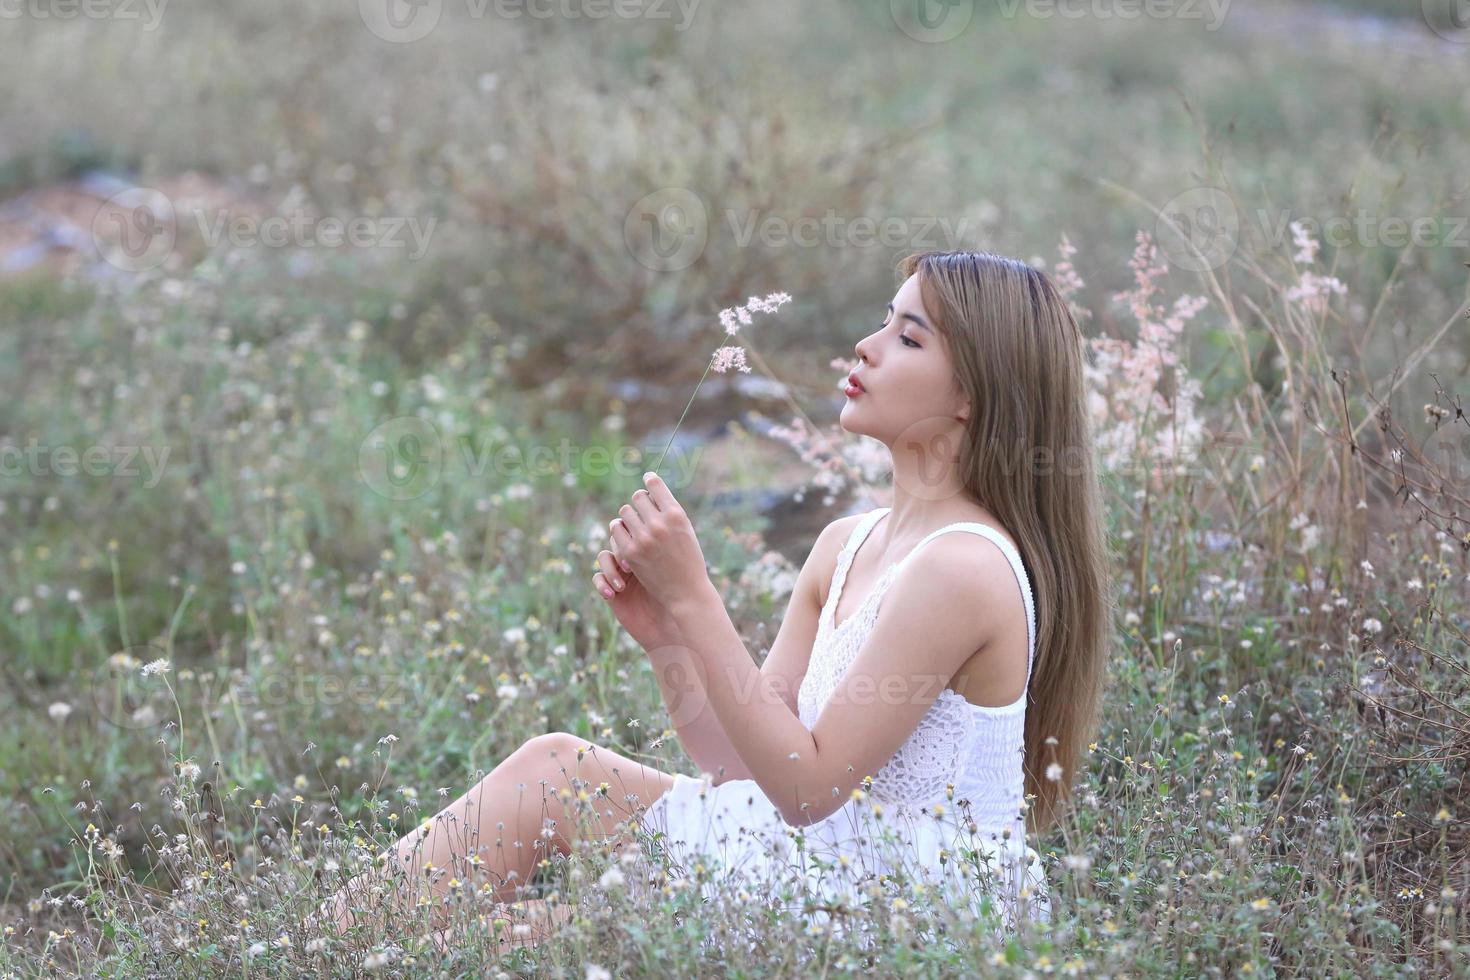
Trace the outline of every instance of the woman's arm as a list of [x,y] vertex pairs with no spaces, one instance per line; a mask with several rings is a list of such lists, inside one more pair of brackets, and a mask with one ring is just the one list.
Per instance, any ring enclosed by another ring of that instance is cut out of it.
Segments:
[[669,607],[684,635],[689,636],[702,671],[708,671],[707,708],[726,724],[732,741],[755,781],[790,826],[802,826],[825,818],[853,799],[864,777],[875,776],[912,735],[938,695],[969,656],[992,639],[1005,602],[1014,602],[1015,589],[1003,590],[1014,578],[1007,556],[996,547],[979,553],[954,536],[924,549],[891,588],[863,645],[809,729],[784,706],[742,696],[758,673],[721,600],[707,580],[672,598]]
[[[784,702],[794,716],[797,712],[797,693],[809,663],[816,636],[821,607],[821,582],[830,581],[837,553],[858,516],[836,520],[821,532],[800,572],[773,644],[759,670],[759,689],[739,692],[747,706],[756,696]],[[710,704],[702,663],[686,642],[647,651],[674,726],[685,751],[703,772],[713,773],[715,786],[727,780],[754,778],[739,756]]]

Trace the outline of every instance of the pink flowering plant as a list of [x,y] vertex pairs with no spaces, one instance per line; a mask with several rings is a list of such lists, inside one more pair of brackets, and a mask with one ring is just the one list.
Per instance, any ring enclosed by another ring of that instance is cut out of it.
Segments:
[[[751,370],[746,359],[746,350],[738,345],[728,344],[721,346],[714,351],[681,416],[670,435],[669,440],[652,469],[656,472],[666,455],[703,382],[711,370],[721,374],[736,371],[749,374]],[[718,315],[728,337],[735,337],[742,327],[752,325],[754,313],[774,314],[785,304],[791,301],[792,296],[783,292],[775,292],[763,297],[751,295],[744,305],[722,310]]]

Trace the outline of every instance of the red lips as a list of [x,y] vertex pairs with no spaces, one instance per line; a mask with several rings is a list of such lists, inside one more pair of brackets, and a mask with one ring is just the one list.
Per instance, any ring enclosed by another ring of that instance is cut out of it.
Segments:
[[860,390],[867,391],[855,374],[850,374],[847,380],[849,385],[857,388]]

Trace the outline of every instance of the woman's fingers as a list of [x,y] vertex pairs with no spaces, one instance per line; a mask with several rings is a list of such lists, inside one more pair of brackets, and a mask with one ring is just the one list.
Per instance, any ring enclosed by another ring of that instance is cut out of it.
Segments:
[[632,494],[630,506],[635,510],[641,520],[646,524],[650,523],[658,513],[659,509],[650,492],[644,489],[639,489]]
[[638,510],[630,503],[622,506],[619,510],[619,516],[631,534],[635,538],[646,533],[647,527],[646,515]]
[[617,592],[611,586],[607,577],[601,570],[593,575],[593,583],[598,592],[606,599],[611,600]]
[[617,591],[622,591],[625,584],[617,564],[617,558],[611,551],[603,550],[598,554],[598,560],[601,567],[601,572]]
[[673,513],[680,509],[680,506],[663,480],[655,473],[645,474],[645,483],[653,505],[661,511]]
[[620,517],[613,520],[609,523],[610,537],[613,543],[615,553],[618,553],[619,560],[622,561],[620,553],[631,549],[633,542],[630,530],[625,521]]

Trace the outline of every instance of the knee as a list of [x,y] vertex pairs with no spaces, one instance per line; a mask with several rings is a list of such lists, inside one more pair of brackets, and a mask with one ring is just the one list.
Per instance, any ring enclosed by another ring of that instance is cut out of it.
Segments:
[[557,763],[570,765],[575,762],[578,750],[588,747],[588,743],[579,737],[563,731],[553,731],[532,737],[522,744],[520,752],[541,760],[552,760]]

